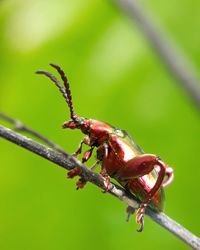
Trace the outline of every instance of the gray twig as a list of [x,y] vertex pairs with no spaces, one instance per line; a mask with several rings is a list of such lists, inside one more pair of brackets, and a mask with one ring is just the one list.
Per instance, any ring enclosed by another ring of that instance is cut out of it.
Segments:
[[[48,160],[68,170],[70,170],[77,166],[79,166],[82,171],[80,175],[86,179],[87,181],[91,182],[97,186],[104,190],[105,188],[104,183],[104,179],[98,174],[92,171],[75,158],[70,155],[66,153],[65,155],[58,153],[47,147],[36,142],[31,139],[21,135],[17,133],[12,130],[0,125],[0,137],[8,140]],[[181,240],[194,249],[200,249],[200,239],[175,221],[170,218],[163,213],[158,213],[152,210],[148,207],[146,210],[146,214],[153,220],[160,225],[181,239]],[[129,194],[123,189],[115,184],[112,184],[112,189],[108,192],[121,200],[129,206],[135,208],[139,207],[138,201],[134,199],[134,197]]]
[[165,63],[169,70],[176,79],[180,86],[184,88],[187,93],[196,105],[199,110],[200,108],[200,84],[199,80],[196,75],[193,68],[180,53],[178,53],[162,29],[162,32],[154,22],[153,19],[150,15],[145,9],[139,2],[138,0],[110,0],[115,4],[119,6],[131,19],[132,21],[136,22],[139,28],[144,34],[156,52],[160,57],[163,62]]
[[61,153],[65,155],[67,153],[61,147],[50,140],[37,132],[34,130],[28,127],[20,121],[5,114],[0,112],[0,119],[10,123],[14,126],[14,130],[18,131],[25,132],[33,136],[43,142],[47,145],[56,150],[56,151]]

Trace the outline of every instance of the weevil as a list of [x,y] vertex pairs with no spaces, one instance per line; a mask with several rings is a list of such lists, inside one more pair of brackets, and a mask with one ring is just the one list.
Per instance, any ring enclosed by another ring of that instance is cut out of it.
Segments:
[[[59,89],[68,105],[70,113],[71,120],[64,122],[63,128],[74,129],[80,129],[82,133],[86,135],[73,155],[77,157],[82,151],[83,143],[90,147],[83,155],[82,160],[83,163],[89,160],[92,155],[94,148],[96,148],[96,154],[97,162],[92,167],[93,171],[98,165],[101,165],[101,169],[100,173],[103,177],[105,181],[105,191],[109,191],[110,182],[110,178],[114,178],[117,182],[123,186],[128,192],[133,194],[141,203],[136,215],[136,222],[140,224],[139,232],[143,231],[145,209],[147,205],[151,206],[155,211],[163,211],[164,196],[164,192],[163,188],[170,184],[173,179],[173,169],[164,163],[157,155],[144,153],[142,149],[137,145],[131,137],[125,130],[114,127],[108,123],[93,119],[88,119],[78,116],[74,111],[71,92],[68,80],[63,70],[57,65],[51,64],[49,65],[57,70],[63,82],[63,86],[56,77],[47,71],[43,70],[36,71],[37,74],[42,74],[51,79]],[[72,178],[80,174],[80,169],[77,167],[68,172],[68,177]],[[81,177],[76,184],[77,188],[83,188],[87,182]],[[128,207],[127,211],[130,213],[134,211]]]

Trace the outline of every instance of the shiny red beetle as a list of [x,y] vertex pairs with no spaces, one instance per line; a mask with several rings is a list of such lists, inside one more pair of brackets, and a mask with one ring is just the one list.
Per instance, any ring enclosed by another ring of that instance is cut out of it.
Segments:
[[[143,231],[145,207],[149,204],[154,210],[163,211],[164,193],[163,188],[170,184],[173,179],[173,169],[165,164],[157,155],[149,154],[145,154],[133,140],[126,131],[115,127],[107,123],[92,119],[88,119],[77,116],[73,110],[72,97],[68,81],[62,69],[58,65],[50,64],[50,65],[57,70],[63,80],[64,86],[59,82],[57,78],[47,71],[41,70],[36,72],[36,73],[45,75],[55,83],[64,97],[69,107],[71,120],[63,124],[63,128],[80,129],[86,136],[81,142],[74,156],[81,154],[83,144],[89,145],[90,149],[85,152],[82,159],[82,162],[86,162],[91,156],[94,148],[97,147],[97,161],[92,168],[94,170],[100,163],[101,167],[100,174],[105,178],[105,190],[108,191],[110,182],[109,177],[113,178],[119,182],[122,186],[140,200],[141,203],[136,216],[136,221],[141,225],[139,231]],[[71,178],[80,174],[80,169],[77,167],[68,172],[68,177]],[[77,188],[83,188],[86,183],[86,181],[81,177],[77,183]]]

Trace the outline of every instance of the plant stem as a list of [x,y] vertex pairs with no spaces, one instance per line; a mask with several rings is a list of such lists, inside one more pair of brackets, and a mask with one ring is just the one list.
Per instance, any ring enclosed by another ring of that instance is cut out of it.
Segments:
[[43,142],[47,145],[54,149],[58,152],[63,153],[61,154],[66,154],[66,152],[61,147],[50,140],[37,132],[34,130],[30,128],[25,125],[20,121],[5,114],[0,112],[0,119],[10,123],[14,126],[14,130],[18,131],[25,132],[33,136]]
[[147,11],[138,0],[111,0],[114,4],[118,6],[134,23],[136,23],[155,51],[159,56],[161,60],[167,67],[179,84],[186,92],[194,103],[200,112],[200,83],[192,66],[180,52],[179,54],[177,50],[173,45],[170,40],[165,33],[163,29],[161,30]]

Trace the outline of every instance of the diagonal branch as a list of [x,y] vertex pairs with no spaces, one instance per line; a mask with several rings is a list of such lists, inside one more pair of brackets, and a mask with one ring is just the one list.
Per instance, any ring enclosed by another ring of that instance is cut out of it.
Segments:
[[199,80],[196,75],[192,66],[186,60],[174,47],[166,35],[163,30],[162,30],[154,23],[153,19],[150,15],[145,9],[142,5],[139,0],[111,0],[114,4],[118,6],[123,12],[129,16],[131,20],[137,24],[139,28],[144,34],[151,45],[155,51],[159,56],[161,60],[167,67],[179,84],[187,93],[193,101],[200,111],[200,84]]
[[[51,149],[47,148],[47,147],[36,142],[31,139],[21,135],[17,133],[12,130],[0,125],[0,137],[1,137],[26,149],[54,163],[59,166],[64,168],[70,170],[77,166],[79,166],[82,172],[81,175],[83,177],[88,181],[94,184],[99,187],[103,190],[105,189],[104,184],[104,180],[99,174],[95,173],[85,166],[79,161],[77,159],[66,153],[65,155],[56,152]],[[200,239],[175,221],[170,218],[163,213],[158,213],[154,211],[147,206],[146,213],[150,218],[163,227],[179,238],[189,246],[190,246],[194,249],[200,249]],[[127,194],[125,190],[115,184],[112,184],[112,189],[108,192],[121,200],[126,204],[134,208],[138,208],[139,206],[138,202],[134,198],[134,197]]]
[[67,153],[58,145],[57,145],[53,142],[47,138],[37,132],[31,128],[28,127],[20,121],[5,114],[1,112],[0,113],[0,120],[3,120],[13,125],[15,131],[25,132],[33,136],[38,139],[42,142],[49,146],[58,152],[59,152],[65,155]]

